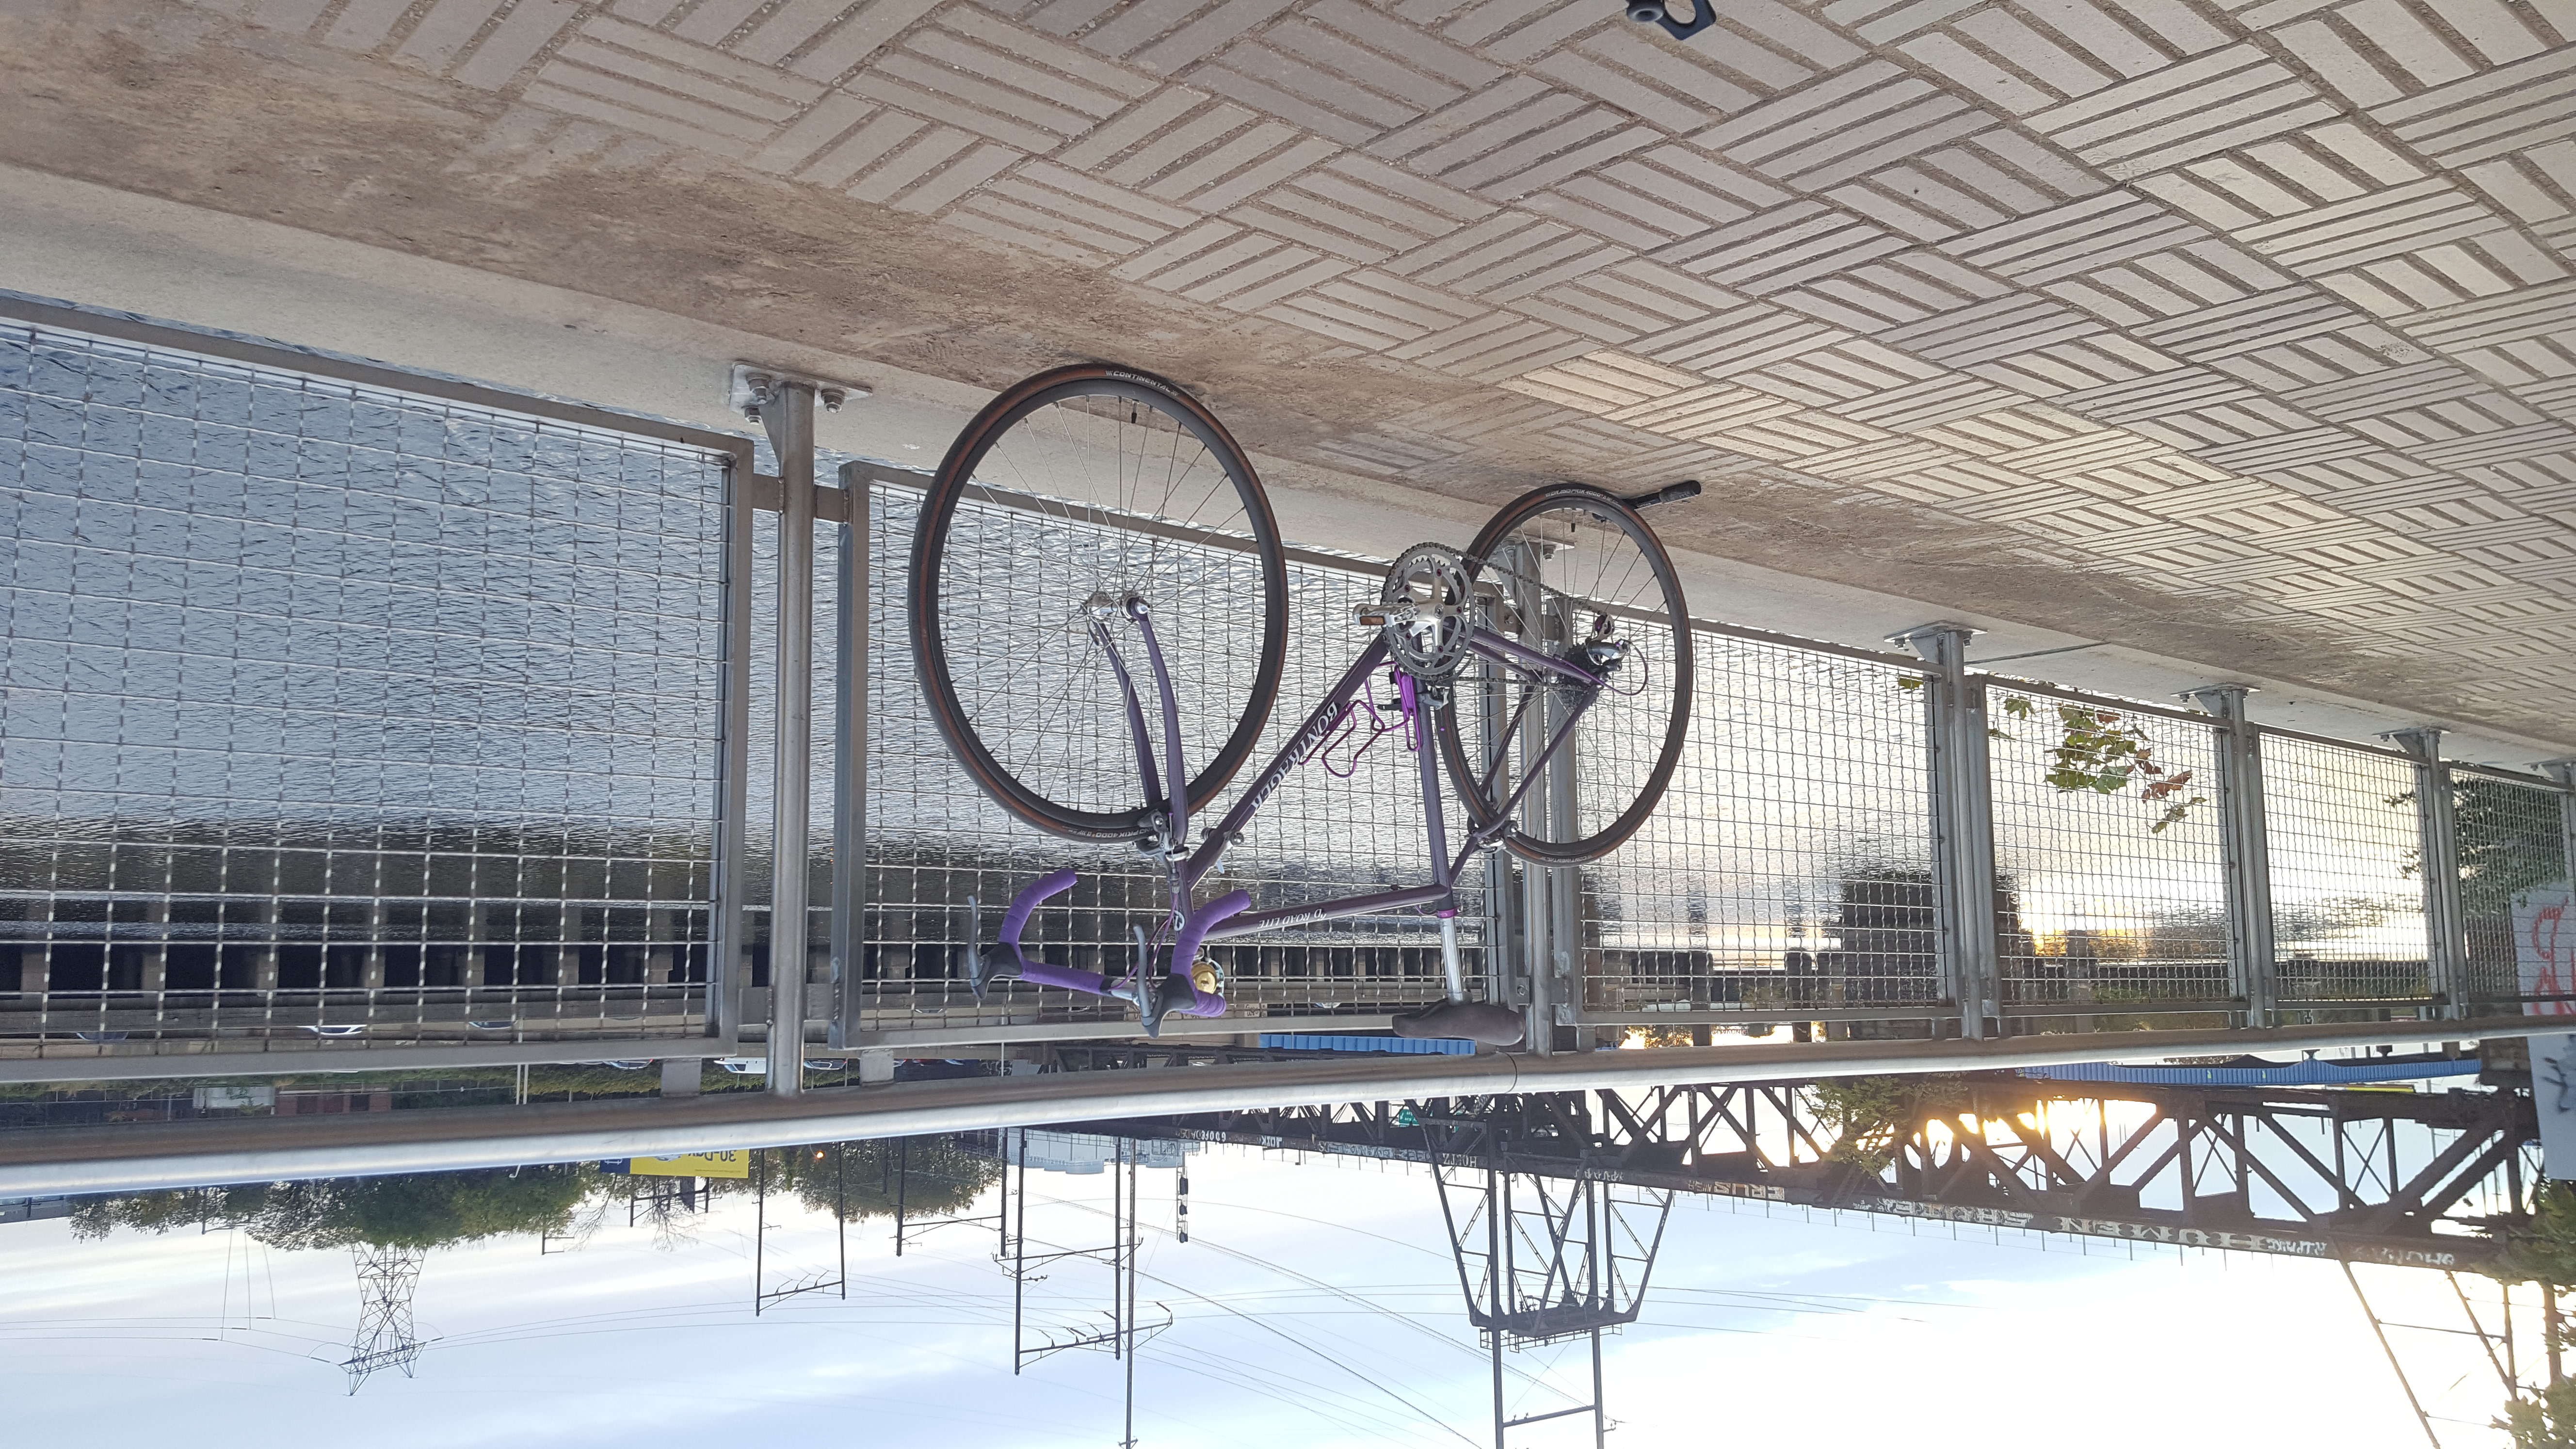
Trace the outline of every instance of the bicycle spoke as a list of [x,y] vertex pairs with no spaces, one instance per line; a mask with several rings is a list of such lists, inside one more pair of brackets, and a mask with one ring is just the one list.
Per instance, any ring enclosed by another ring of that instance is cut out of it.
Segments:
[[[1139,596],[1152,608],[1164,663],[1172,670],[1179,748],[1195,777],[1223,756],[1230,771],[1252,742],[1255,700],[1267,707],[1283,648],[1272,591],[1285,588],[1274,543],[1257,539],[1246,467],[1219,454],[1186,409],[1154,391],[1092,372],[1090,380],[1039,393],[1036,380],[1020,391],[1033,399],[989,424],[979,418],[980,443],[957,464],[973,470],[940,521],[934,578],[926,587],[940,618],[938,678],[955,699],[950,719],[969,734],[960,758],[989,760],[988,793],[1053,829],[1063,817],[1131,818],[1141,809],[1127,702],[1092,631],[1089,601]],[[1158,761],[1166,749],[1159,691],[1132,624],[1114,621]]]

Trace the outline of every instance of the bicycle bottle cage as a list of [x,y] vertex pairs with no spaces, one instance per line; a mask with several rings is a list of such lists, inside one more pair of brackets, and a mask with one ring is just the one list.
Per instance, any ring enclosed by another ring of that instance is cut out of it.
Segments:
[[1389,567],[1377,606],[1390,653],[1399,667],[1422,683],[1445,683],[1468,656],[1473,623],[1469,580],[1460,554],[1444,546],[1427,543],[1410,547]]

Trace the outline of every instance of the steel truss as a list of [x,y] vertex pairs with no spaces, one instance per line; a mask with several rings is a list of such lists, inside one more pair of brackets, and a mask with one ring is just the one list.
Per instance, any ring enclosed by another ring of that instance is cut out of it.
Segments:
[[[2174,1246],[2465,1271],[2492,1259],[2487,1218],[2516,1211],[2536,1124],[2528,1095],[2508,1088],[2431,1093],[2044,1082],[1995,1073],[1919,1080],[1901,1120],[1847,1144],[1808,1082],[1782,1082],[1285,1108],[1160,1119],[1125,1130],[1263,1147],[1430,1162],[1441,1166],[1710,1194],[1771,1203]],[[1492,1136],[1464,1151],[1442,1136],[1450,1121],[1491,1119]],[[1487,1103],[1517,1104],[1496,1116]]]
[[[1547,1098],[1495,1098],[1459,1105],[1462,1115],[1413,1119],[1434,1146],[1433,1173],[1469,1318],[1491,1358],[1494,1445],[1504,1449],[1514,1428],[1580,1414],[1591,1415],[1596,1445],[1604,1442],[1608,1426],[1603,1380],[1601,1336],[1637,1320],[1675,1194],[1671,1189],[1639,1188],[1588,1177],[1567,1178],[1502,1168],[1502,1146],[1510,1137],[1530,1134],[1527,1112],[1547,1113],[1553,1104]],[[1589,1403],[1513,1417],[1505,1400],[1504,1351],[1573,1340],[1587,1341],[1591,1376]]]

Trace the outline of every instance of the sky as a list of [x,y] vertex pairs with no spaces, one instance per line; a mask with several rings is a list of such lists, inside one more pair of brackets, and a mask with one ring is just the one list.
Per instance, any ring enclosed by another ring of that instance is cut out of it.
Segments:
[[[275,1252],[230,1231],[76,1241],[62,1221],[0,1225],[0,1384],[16,1443],[122,1446],[180,1434],[193,1446],[631,1445],[639,1434],[751,1431],[772,1442],[1104,1447],[1120,1443],[1124,1366],[1098,1350],[1067,1350],[1011,1376],[1010,1289],[988,1221],[933,1228],[896,1259],[883,1221],[849,1230],[849,1297],[803,1294],[754,1317],[752,1205],[737,1199],[696,1220],[694,1241],[660,1245],[621,1213],[572,1252],[513,1237],[432,1252],[414,1302],[423,1349],[413,1378],[379,1373],[351,1397],[342,1370],[359,1297],[347,1252]],[[2068,1438],[2095,1447],[2326,1442],[2348,1449],[2425,1443],[2339,1269],[2327,1263],[2165,1251],[1986,1233],[1687,1198],[1672,1211],[1640,1323],[1604,1341],[1611,1444],[1629,1449],[1728,1442],[1939,1448]],[[1173,1238],[1173,1173],[1143,1173],[1140,1320],[1172,1319],[1136,1362],[1138,1444],[1230,1447],[1490,1444],[1490,1363],[1466,1321],[1437,1198],[1421,1168],[1213,1148],[1192,1163],[1189,1244]],[[2398,1329],[2397,1343],[2455,1445],[2495,1445],[2496,1378],[2464,1336]],[[1031,1246],[1106,1243],[1108,1179],[1031,1173]],[[1064,1259],[1029,1286],[1031,1337],[1099,1327],[1111,1276],[1097,1261]],[[1579,1345],[1506,1355],[1512,1413],[1583,1403],[1589,1365]],[[830,1219],[773,1201],[764,1258],[771,1285],[835,1268]],[[2441,1276],[2385,1270],[2368,1279],[2384,1316],[2439,1326],[2461,1322]],[[1515,1447],[1588,1443],[1588,1415],[1513,1431]]]

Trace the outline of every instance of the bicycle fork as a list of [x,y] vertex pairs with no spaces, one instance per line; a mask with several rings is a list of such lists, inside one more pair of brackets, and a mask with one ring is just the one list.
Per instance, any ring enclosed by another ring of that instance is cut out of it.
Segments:
[[[1105,653],[1121,691],[1140,778],[1150,808],[1158,807],[1150,849],[1165,861],[1172,894],[1165,930],[1173,935],[1169,970],[1156,974],[1154,948],[1141,927],[1134,928],[1135,959],[1126,978],[1029,960],[1018,938],[1038,904],[1072,887],[1078,876],[1069,869],[1051,873],[1019,892],[1006,913],[996,946],[981,945],[979,904],[969,896],[970,983],[980,1004],[992,979],[1010,977],[1095,995],[1125,997],[1136,1002],[1147,1036],[1156,1036],[1167,1013],[1216,1018],[1227,1009],[1221,994],[1199,991],[1192,976],[1199,948],[1209,930],[1250,905],[1249,893],[1237,890],[1191,913],[1179,862],[1189,823],[1187,775],[1180,737],[1177,697],[1146,601],[1138,595],[1115,600],[1102,593],[1085,602],[1093,637]],[[1155,683],[1165,740],[1159,772],[1140,694],[1110,628],[1122,616],[1137,627]]]

